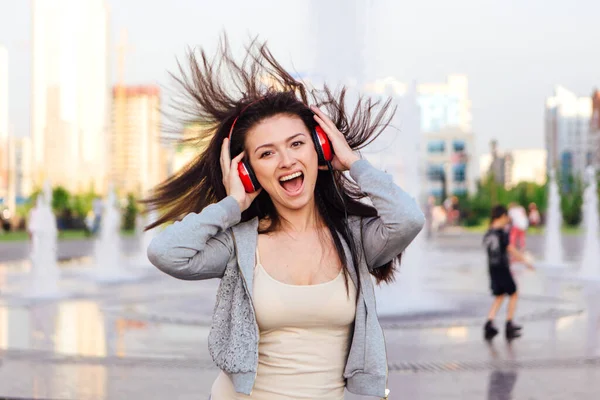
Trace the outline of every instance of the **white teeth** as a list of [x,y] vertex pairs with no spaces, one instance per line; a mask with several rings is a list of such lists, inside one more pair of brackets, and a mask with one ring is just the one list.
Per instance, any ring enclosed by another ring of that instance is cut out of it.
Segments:
[[298,177],[302,175],[302,173],[301,172],[297,172],[280,178],[280,181],[287,181]]

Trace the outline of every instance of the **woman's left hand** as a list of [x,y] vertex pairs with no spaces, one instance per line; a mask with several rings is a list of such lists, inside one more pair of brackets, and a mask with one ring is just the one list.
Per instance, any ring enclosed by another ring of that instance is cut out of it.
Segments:
[[[310,106],[311,110],[315,113],[314,118],[327,135],[330,141],[334,151],[334,156],[331,163],[333,168],[336,170],[343,171],[350,169],[352,163],[360,159],[360,158],[351,148],[348,144],[344,136],[337,128],[333,121],[318,108],[315,106]],[[327,169],[327,166],[319,166],[319,169]]]

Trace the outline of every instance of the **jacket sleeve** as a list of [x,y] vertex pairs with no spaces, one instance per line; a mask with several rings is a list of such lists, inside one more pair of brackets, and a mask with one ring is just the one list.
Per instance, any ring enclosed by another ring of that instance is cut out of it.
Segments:
[[372,270],[387,263],[404,251],[421,230],[425,222],[424,214],[416,202],[410,195],[395,184],[390,175],[373,167],[368,160],[362,159],[353,163],[350,169],[350,175],[363,192],[367,194],[378,214],[376,217],[366,217],[362,219],[361,238],[368,268]]
[[198,280],[222,277],[228,263],[235,254],[232,236],[229,228],[238,223],[241,218],[241,211],[236,200],[229,196],[219,202],[208,206],[199,213],[190,213],[181,220],[167,227],[153,238],[147,250],[147,254],[150,262],[162,271],[174,277],[185,280]]

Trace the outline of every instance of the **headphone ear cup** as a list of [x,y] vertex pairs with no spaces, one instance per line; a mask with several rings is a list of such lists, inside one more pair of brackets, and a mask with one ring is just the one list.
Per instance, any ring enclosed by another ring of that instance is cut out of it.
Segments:
[[238,173],[246,192],[251,193],[255,192],[261,187],[251,167],[244,161],[238,162]]
[[321,127],[317,125],[312,132],[313,141],[317,152],[319,161],[319,165],[325,165],[333,159],[334,152],[330,141],[327,135]]

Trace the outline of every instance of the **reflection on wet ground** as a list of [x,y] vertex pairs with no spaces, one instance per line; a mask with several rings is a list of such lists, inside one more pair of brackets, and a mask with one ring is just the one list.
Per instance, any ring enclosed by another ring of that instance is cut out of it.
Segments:
[[[0,265],[0,396],[28,398],[71,399],[125,399],[206,398],[212,381],[218,372],[213,366],[206,345],[217,281],[185,282],[167,277],[151,267],[136,267],[143,278],[133,283],[102,284],[87,278],[90,259],[82,258],[61,264],[63,274],[60,285],[65,296],[52,300],[23,299],[19,294],[27,282],[28,262],[10,262]],[[508,344],[500,334],[491,345],[483,341],[481,327],[490,301],[484,260],[473,238],[439,239],[433,246],[426,272],[428,288],[447,299],[462,304],[457,310],[423,316],[416,315],[385,319],[383,323],[387,341],[392,398],[421,399],[500,399],[521,398],[538,399],[591,398],[600,390],[600,356],[597,345],[600,292],[595,289],[582,290],[577,284],[566,282],[552,288],[542,272],[532,273],[516,268],[515,275],[521,288],[522,300],[519,306],[518,321],[524,325],[523,337]],[[362,398],[348,394],[347,399]],[[532,237],[533,247],[538,245]]]

